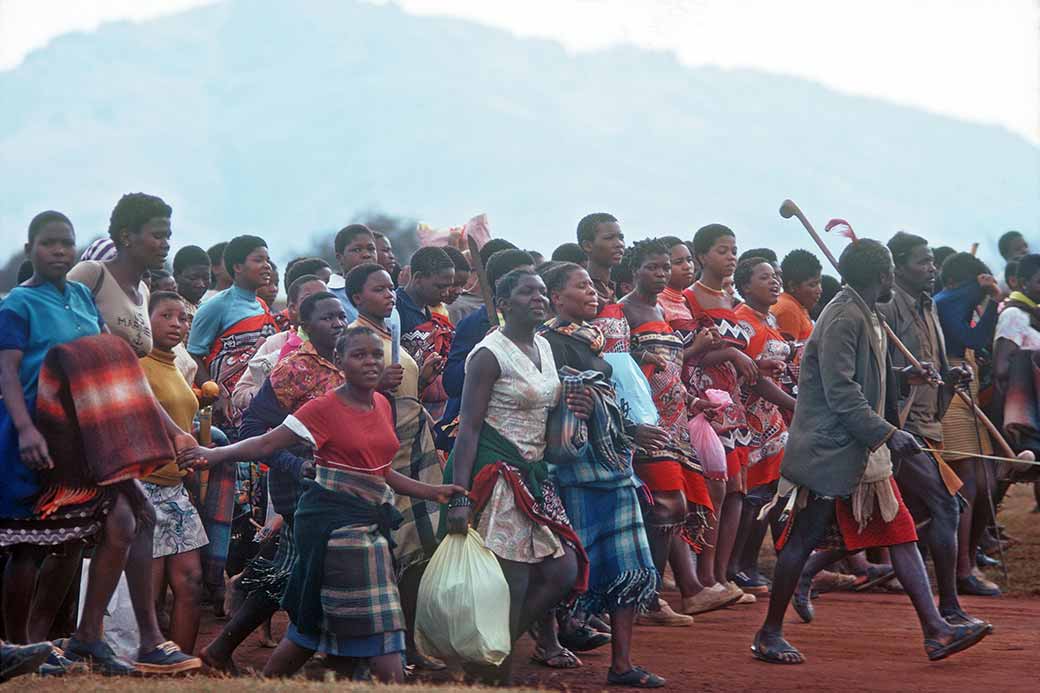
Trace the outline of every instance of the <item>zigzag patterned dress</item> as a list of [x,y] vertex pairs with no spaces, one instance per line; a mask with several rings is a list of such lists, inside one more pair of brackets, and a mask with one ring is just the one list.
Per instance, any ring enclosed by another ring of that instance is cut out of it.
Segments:
[[[685,362],[683,372],[683,381],[691,396],[704,397],[707,390],[716,389],[729,393],[734,404],[725,408],[711,423],[726,451],[728,476],[735,479],[747,464],[752,435],[748,428],[746,412],[741,402],[740,379],[732,363],[726,362],[705,369],[693,362]],[[690,318],[681,317],[669,318],[672,327],[681,333],[693,334],[696,330],[715,325],[725,343],[746,352],[748,344],[748,336],[733,309],[717,309],[705,310],[699,303],[692,289],[687,289],[682,293]]]

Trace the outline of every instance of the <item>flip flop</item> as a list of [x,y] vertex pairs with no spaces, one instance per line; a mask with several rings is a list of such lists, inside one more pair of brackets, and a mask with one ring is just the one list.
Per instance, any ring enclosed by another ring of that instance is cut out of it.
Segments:
[[853,591],[858,592],[862,592],[889,581],[896,575],[894,569],[890,568],[886,570],[880,570],[872,574],[868,571],[866,580],[862,583],[853,587]]
[[530,658],[532,662],[554,669],[573,669],[582,666],[581,660],[572,652],[565,647],[561,647],[561,651],[551,656],[547,656],[542,647],[537,646]]
[[[795,665],[804,663],[804,658],[799,651],[784,639],[780,637],[781,645],[775,649],[764,645],[760,642],[761,631],[756,634],[754,642],[751,647],[751,651],[755,659],[771,664],[790,665]],[[794,661],[782,658],[786,654],[792,654],[797,655],[798,659]]]
[[615,686],[624,686],[636,688],[658,688],[664,686],[666,682],[665,679],[640,667],[634,667],[627,672],[620,674],[615,673],[612,669],[608,669],[607,684]]
[[944,645],[933,639],[926,639],[924,644],[929,661],[939,661],[969,648],[981,641],[989,632],[987,624],[981,623],[956,626],[954,632],[956,637],[949,643]]

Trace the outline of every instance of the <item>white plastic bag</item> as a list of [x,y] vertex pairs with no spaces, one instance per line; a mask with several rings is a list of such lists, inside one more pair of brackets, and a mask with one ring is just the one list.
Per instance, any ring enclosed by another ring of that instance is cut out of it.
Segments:
[[[104,640],[118,656],[133,662],[137,657],[140,639],[125,573],[120,575],[117,587],[107,607],[103,622]],[[83,563],[77,621],[81,618],[84,605],[82,597],[86,592],[91,559],[84,559]]]
[[448,534],[434,553],[424,573],[419,586],[415,628],[415,640],[420,652],[447,660],[499,665],[510,654],[509,608],[510,600],[509,587],[494,554],[486,548],[480,535],[472,527],[466,535]]

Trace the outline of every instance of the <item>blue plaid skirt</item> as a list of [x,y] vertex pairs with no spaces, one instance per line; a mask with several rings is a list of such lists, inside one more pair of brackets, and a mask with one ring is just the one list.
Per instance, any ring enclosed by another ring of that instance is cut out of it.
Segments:
[[590,564],[589,589],[578,599],[578,606],[592,613],[610,612],[622,607],[635,606],[640,612],[655,602],[658,585],[658,575],[651,556],[636,488],[632,485],[611,488],[576,486],[560,488],[560,494],[568,516],[587,553]]

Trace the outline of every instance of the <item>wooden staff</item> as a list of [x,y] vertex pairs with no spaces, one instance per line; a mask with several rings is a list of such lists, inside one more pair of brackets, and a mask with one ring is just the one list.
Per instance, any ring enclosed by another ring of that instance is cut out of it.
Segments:
[[[782,204],[779,211],[781,216],[786,219],[796,217],[802,224],[834,268],[838,271],[838,262],[799,207],[791,199],[785,199]],[[1003,453],[1010,458],[1019,458],[1019,454],[1024,455],[1030,451],[1016,454],[997,428],[963,391],[955,389],[955,394],[971,409],[978,420],[982,422]],[[882,319],[881,324],[889,340],[902,354],[910,364],[919,370],[923,370],[923,366],[895,334],[888,324]],[[1023,457],[1024,461],[1029,457]]]
[[486,308],[487,317],[491,327],[499,327],[498,312],[494,302],[493,292],[493,288],[489,285],[485,269],[476,240],[471,236],[467,236],[467,242],[471,257],[470,259],[474,270],[478,276],[482,294]]
[[940,455],[944,454],[948,454],[1009,463],[1036,466],[1040,466],[1040,462],[1033,460],[1015,457],[1009,457],[979,454],[978,453],[943,449],[936,449],[927,447],[920,448],[925,451],[935,453]]

